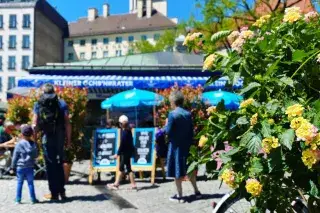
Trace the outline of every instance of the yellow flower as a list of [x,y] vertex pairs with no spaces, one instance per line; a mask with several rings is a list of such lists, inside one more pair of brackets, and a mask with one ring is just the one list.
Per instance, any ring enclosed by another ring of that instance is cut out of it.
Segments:
[[297,21],[302,17],[301,12],[299,7],[290,7],[292,8],[288,8],[285,10],[285,14],[283,20],[285,22],[293,23]]
[[234,42],[233,42],[231,46],[233,50],[237,51],[239,53],[243,52],[242,51],[242,46],[244,45],[245,41],[242,37],[237,38]]
[[287,114],[289,118],[300,116],[302,116],[304,109],[304,107],[303,106],[299,104],[294,104],[296,105],[289,106],[286,111],[286,115]]
[[216,107],[214,106],[212,106],[206,109],[208,115],[210,115],[215,112],[216,112]]
[[240,104],[240,108],[244,108],[248,107],[248,106],[253,104],[255,100],[253,98],[249,98],[251,99],[248,99],[244,101]]
[[251,126],[253,126],[257,124],[258,118],[258,114],[257,113],[255,114],[251,117],[250,122]]
[[254,32],[250,30],[245,30],[241,32],[240,36],[245,39],[250,39],[254,37]]
[[194,41],[195,39],[200,37],[201,35],[202,37],[202,33],[198,32],[192,34],[190,33],[188,34],[185,39],[183,43],[183,46],[187,46],[188,45],[190,41]]
[[240,35],[239,31],[234,31],[228,36],[228,40],[233,41],[239,37]]
[[275,123],[274,119],[269,119],[268,122],[271,126],[272,125]]
[[310,169],[311,169],[313,165],[317,163],[318,159],[317,161],[317,155],[315,151],[309,149],[302,152],[302,160],[305,165]]
[[208,139],[206,136],[202,135],[199,141],[199,142],[198,146],[201,147],[202,147],[207,143]]
[[306,120],[302,117],[297,117],[299,118],[294,118],[291,122],[290,126],[291,128],[296,130],[300,127],[302,123],[307,122],[307,120]]
[[191,35],[189,32],[188,34],[185,38],[184,43],[183,41],[183,46],[189,45],[188,44],[190,40]]
[[254,179],[248,179],[246,182],[246,186],[245,186],[248,193],[249,193],[253,196],[256,197],[260,195],[262,191],[262,186],[258,180]]
[[220,178],[222,179],[224,183],[226,183],[229,187],[234,188],[238,187],[237,186],[235,183],[235,172],[229,169],[225,169]]
[[266,15],[261,17],[252,25],[258,27],[259,27],[259,28],[270,19],[271,15]]
[[268,154],[270,153],[271,149],[274,149],[280,146],[279,141],[279,139],[274,137],[268,137],[270,138],[266,138],[262,140],[262,147],[264,152]]
[[212,54],[208,56],[204,62],[203,70],[204,68],[204,70],[208,70],[212,68],[214,65],[214,63],[216,59],[217,55],[216,54]]
[[306,141],[306,145],[309,145],[312,140],[317,136],[317,133],[318,129],[313,125],[307,121],[304,121],[296,131],[296,136],[301,140]]

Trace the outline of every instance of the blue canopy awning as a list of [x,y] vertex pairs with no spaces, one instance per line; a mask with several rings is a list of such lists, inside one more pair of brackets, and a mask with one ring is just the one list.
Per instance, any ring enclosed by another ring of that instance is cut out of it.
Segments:
[[[162,89],[169,88],[177,84],[180,86],[190,85],[195,87],[199,85],[204,86],[209,77],[201,77],[179,76],[122,76],[118,75],[96,76],[77,76],[43,75],[29,75],[29,76],[18,79],[18,87],[41,87],[44,83],[49,83],[53,84],[57,86],[67,86],[93,88],[123,89],[130,89],[134,88],[141,89]],[[211,89],[223,89],[226,84],[228,79],[226,77],[222,77],[206,88]],[[235,90],[242,88],[243,84],[243,80],[241,79],[233,86]]]

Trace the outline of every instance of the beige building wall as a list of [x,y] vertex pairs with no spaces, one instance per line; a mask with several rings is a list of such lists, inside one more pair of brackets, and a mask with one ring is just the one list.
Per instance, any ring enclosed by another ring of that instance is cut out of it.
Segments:
[[[84,60],[99,59],[107,57],[112,57],[119,56],[120,50],[122,56],[126,55],[128,54],[132,44],[135,42],[140,41],[142,36],[147,36],[147,39],[150,43],[155,44],[155,39],[154,41],[155,36],[160,36],[166,31],[162,30],[160,31],[139,32],[133,33],[129,33],[119,34],[100,36],[91,36],[75,38],[69,38],[65,39],[64,46],[65,53],[64,58],[65,62]],[[116,37],[122,37],[122,43],[116,43]],[[97,39],[97,45],[92,45],[92,39]],[[104,44],[103,42],[105,38],[108,38],[109,42],[108,44]],[[80,43],[81,40],[85,40],[86,42],[84,46],[81,46]],[[133,36],[134,38],[133,42],[129,42],[129,36]],[[70,54],[73,54],[73,60],[70,60]],[[68,46],[72,44],[73,42],[72,46]]]
[[35,40],[34,53],[35,51],[34,60],[34,66],[39,66],[44,65],[49,62],[63,62],[63,53],[64,53],[63,49],[64,47],[63,42],[64,42],[62,30],[50,20],[40,11],[35,11]]

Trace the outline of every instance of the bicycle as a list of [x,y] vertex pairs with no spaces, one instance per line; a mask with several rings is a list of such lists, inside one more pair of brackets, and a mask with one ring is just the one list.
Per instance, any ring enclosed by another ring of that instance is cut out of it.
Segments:
[[[254,203],[247,201],[243,196],[239,195],[236,194],[235,191],[231,191],[225,195],[224,196],[214,208],[213,212],[211,213],[250,213],[250,210]],[[291,204],[293,209],[295,213],[309,213],[309,211],[303,199],[298,197]],[[266,212],[268,213],[271,211],[267,210]]]

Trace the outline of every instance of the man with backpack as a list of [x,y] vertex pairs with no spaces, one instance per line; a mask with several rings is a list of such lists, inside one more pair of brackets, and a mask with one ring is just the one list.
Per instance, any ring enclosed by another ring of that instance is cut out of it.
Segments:
[[58,98],[57,94],[55,93],[54,86],[50,84],[45,84],[42,89],[43,93],[34,107],[34,112],[33,123],[35,130],[35,138],[40,131],[42,138],[42,144],[45,160],[47,172],[50,194],[44,196],[44,199],[50,201],[58,201],[60,196],[62,200],[66,200],[65,187],[64,189],[65,183],[63,165],[64,156],[63,158],[65,141],[67,147],[70,147],[71,139],[71,126],[69,116],[68,107],[65,101]]

